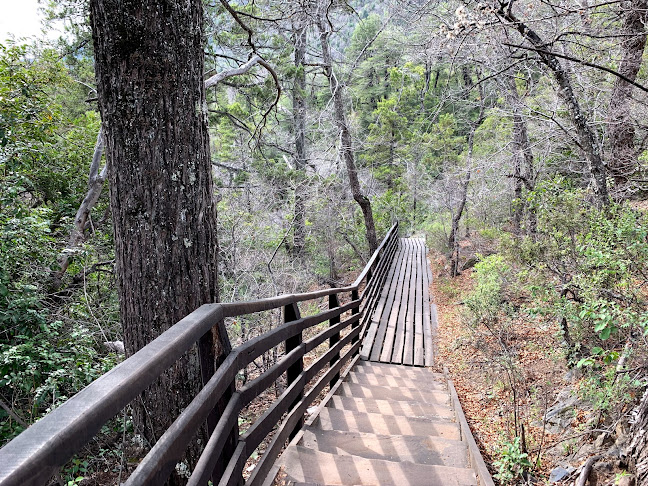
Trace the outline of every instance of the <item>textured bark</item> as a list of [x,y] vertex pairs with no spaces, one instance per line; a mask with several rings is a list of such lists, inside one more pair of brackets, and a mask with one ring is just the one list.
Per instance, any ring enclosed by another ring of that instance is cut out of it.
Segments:
[[[629,195],[628,181],[638,167],[638,153],[635,144],[635,130],[631,117],[631,109],[630,104],[633,87],[630,83],[616,76],[608,110],[608,168],[610,175],[614,180],[614,193],[617,198],[622,198]],[[645,24],[648,14],[648,0],[633,0],[623,3],[624,13],[623,33],[625,36],[622,45],[623,56],[617,72],[634,82],[641,66],[647,38],[645,28]]]
[[[305,100],[306,86],[306,79],[305,62],[307,39],[307,25],[301,25],[295,29],[295,49],[294,54],[295,74],[292,94],[293,100],[293,125],[295,141],[295,154],[294,161],[296,171],[300,174],[304,174],[307,162],[305,137],[306,125],[306,104]],[[293,247],[295,254],[301,254],[304,248],[306,236],[305,217],[305,209],[304,205],[306,198],[304,182],[300,178],[295,188],[294,229]]]
[[646,391],[640,403],[634,413],[634,422],[630,434],[632,438],[629,451],[630,464],[634,470],[637,477],[637,486],[648,486],[648,391]]
[[558,93],[566,104],[576,131],[578,141],[588,163],[588,170],[592,179],[595,199],[598,206],[603,207],[609,204],[609,192],[607,187],[605,167],[594,132],[588,124],[578,101],[573,91],[571,80],[558,58],[546,50],[548,44],[542,40],[537,33],[513,15],[510,9],[512,3],[502,4],[498,13],[503,19],[512,24],[515,29],[530,43],[537,49],[541,62],[549,69],[558,85]]
[[341,145],[341,154],[346,166],[351,191],[354,199],[360,207],[364,218],[367,240],[371,254],[377,249],[378,245],[372,209],[369,198],[362,193],[356,167],[351,135],[346,118],[343,97],[343,88],[339,83],[336,75],[332,68],[333,64],[329,46],[328,37],[330,33],[326,28],[324,19],[320,17],[318,21],[318,25],[322,50],[324,70],[332,92],[335,120],[340,133]]
[[[198,306],[217,300],[217,271],[216,209],[211,172],[203,77],[202,24],[202,1],[160,2],[149,0],[92,0],[90,4],[99,105],[102,116],[106,153],[109,165],[110,195],[115,237],[115,251],[121,314],[126,352],[129,357]],[[134,418],[137,429],[151,443],[155,442],[201,387],[201,379],[196,350],[190,352],[156,383],[146,390],[134,405]],[[198,446],[192,446],[187,455],[190,467],[196,457]]]

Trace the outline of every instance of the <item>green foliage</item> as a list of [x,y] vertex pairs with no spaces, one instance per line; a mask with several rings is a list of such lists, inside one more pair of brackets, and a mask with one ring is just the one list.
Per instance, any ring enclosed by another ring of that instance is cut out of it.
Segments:
[[[94,290],[84,290],[81,297],[72,289],[68,291],[69,301],[58,301],[51,294],[51,272],[60,250],[57,239],[68,234],[67,229],[86,190],[87,172],[99,126],[97,113],[87,112],[70,119],[65,115],[76,110],[63,108],[62,103],[71,82],[56,54],[51,51],[32,51],[25,47],[0,47],[0,385],[3,400],[9,403],[22,422],[30,424],[113,366],[116,360],[114,355],[103,356],[98,353],[98,341],[90,329],[70,317],[84,314],[74,309],[92,305],[90,301],[99,291],[110,295],[114,290],[101,288],[98,280],[89,275],[86,280],[97,284]],[[0,444],[22,431],[23,426],[3,409],[0,413]],[[72,263],[70,274],[83,270],[78,264]],[[101,247],[101,232],[97,231],[96,236]],[[112,305],[108,300],[106,310]]]
[[578,392],[580,397],[591,404],[593,410],[600,413],[604,416],[610,416],[617,417],[633,403],[634,399],[646,385],[641,381],[626,374],[617,374],[615,366],[608,366],[618,359],[618,352],[616,357],[613,352],[606,352],[599,347],[597,353],[590,358],[581,359],[582,366],[589,366],[592,371],[579,384]]
[[504,255],[495,254],[484,258],[475,265],[476,286],[464,299],[466,314],[471,325],[475,326],[482,324],[492,330],[493,326],[500,322],[500,315],[508,309],[504,302],[504,293],[508,282],[507,277],[511,270],[510,266],[506,263]]
[[588,203],[583,190],[572,188],[568,182],[559,179],[541,184],[529,197],[532,209],[537,216],[537,233],[520,244],[522,261],[537,272],[549,271],[561,284],[559,296],[553,289],[552,284],[537,287],[533,290],[556,315],[565,317],[578,335],[584,338],[593,332],[604,342],[621,331],[626,335],[636,330],[645,332],[648,324],[646,301],[641,289],[646,281],[645,272],[648,267],[648,221],[645,214],[617,204],[601,211]]
[[528,458],[528,454],[521,452],[520,437],[515,437],[513,442],[505,443],[499,451],[499,458],[493,464],[499,471],[494,475],[503,484],[511,484],[518,479],[522,478],[524,473],[532,466]]

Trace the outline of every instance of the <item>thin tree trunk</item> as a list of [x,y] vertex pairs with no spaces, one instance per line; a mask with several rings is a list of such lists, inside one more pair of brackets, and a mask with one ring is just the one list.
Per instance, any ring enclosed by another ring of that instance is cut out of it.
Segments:
[[59,268],[52,274],[54,289],[60,289],[63,276],[67,270],[71,261],[73,252],[84,240],[85,230],[88,219],[91,211],[98,201],[108,172],[108,163],[99,171],[104,147],[103,138],[103,132],[101,128],[98,133],[92,160],[89,171],[88,190],[75,216],[74,223],[66,248],[60,255],[58,259]]
[[[474,137],[477,130],[485,119],[484,96],[482,84],[478,84],[480,107],[477,120],[470,124],[471,126],[467,141],[468,143],[466,163],[468,170],[466,177],[461,185],[461,192],[459,205],[452,216],[451,225],[451,229],[448,241],[448,246],[450,250],[450,273],[452,277],[458,276],[460,272],[459,267],[460,249],[459,244],[459,225],[464,212],[467,201],[468,191],[471,178],[472,167],[472,160],[474,144]],[[474,87],[468,70],[464,68],[462,71],[464,81],[466,86],[465,95],[467,99],[470,92]]]
[[511,23],[516,30],[530,43],[538,50],[538,54],[543,64],[549,68],[559,87],[558,92],[566,104],[576,131],[580,147],[588,162],[588,169],[593,182],[593,189],[596,203],[600,208],[609,205],[609,192],[607,186],[605,168],[594,132],[588,124],[578,101],[575,95],[568,75],[557,57],[546,50],[547,44],[540,38],[538,34],[517,18],[511,12],[512,2],[501,4],[498,13],[502,18]]
[[521,225],[525,207],[523,199],[523,183],[521,179],[521,164],[516,137],[516,124],[518,116],[514,115],[513,124],[514,135],[513,150],[513,171],[514,193],[512,209],[513,223],[514,233],[519,235],[521,232]]
[[466,205],[469,185],[471,177],[471,171],[470,168],[461,186],[461,193],[459,206],[456,209],[451,221],[451,228],[448,243],[451,252],[450,265],[450,272],[452,278],[460,274],[459,265],[460,252],[459,247],[459,225]]
[[[515,232],[519,234],[524,216],[527,212],[524,195],[524,188],[528,191],[534,190],[536,178],[533,153],[528,135],[526,119],[524,117],[522,102],[513,77],[507,77],[506,81],[509,105],[512,111],[513,131],[513,139],[512,143],[513,161],[514,195],[515,203],[513,209],[513,223]],[[535,231],[535,214],[531,211],[528,215],[529,219],[529,231]]]
[[294,229],[293,247],[295,254],[300,255],[304,250],[306,235],[305,216],[306,184],[301,176],[304,175],[307,161],[305,136],[306,128],[306,105],[305,101],[306,81],[305,61],[307,40],[307,28],[305,24],[295,29],[295,49],[294,54],[295,72],[294,83],[292,92],[293,98],[293,121],[295,141],[295,168],[300,177],[295,186]]
[[[608,110],[608,126],[607,130],[609,151],[608,160],[608,168],[615,185],[614,190],[616,198],[623,198],[629,196],[629,179],[638,167],[638,154],[635,145],[635,129],[631,119],[631,109],[630,104],[633,87],[630,83],[616,76]],[[622,44],[623,56],[618,72],[630,80],[635,81],[641,65],[647,38],[645,27],[648,15],[648,0],[633,0],[622,4],[625,9],[623,31],[626,37]]]
[[339,83],[332,67],[333,63],[329,48],[328,37],[330,32],[326,30],[323,18],[317,18],[323,57],[324,70],[329,83],[333,99],[335,120],[340,133],[341,143],[341,154],[346,166],[351,190],[354,199],[360,207],[364,218],[367,241],[371,254],[377,249],[378,245],[374,220],[370,201],[368,197],[362,193],[355,163],[351,135],[346,118],[343,99],[343,88]]
[[[115,250],[121,319],[127,356],[132,355],[182,318],[203,304],[217,301],[217,263],[216,208],[210,161],[203,73],[203,13],[201,0],[178,2],[91,0],[90,4],[99,105],[102,116],[107,159],[109,164],[110,195],[115,237]],[[150,443],[154,443],[202,387],[196,349],[180,360],[133,404],[135,428]],[[195,462],[200,446],[196,444],[186,453],[189,467]]]

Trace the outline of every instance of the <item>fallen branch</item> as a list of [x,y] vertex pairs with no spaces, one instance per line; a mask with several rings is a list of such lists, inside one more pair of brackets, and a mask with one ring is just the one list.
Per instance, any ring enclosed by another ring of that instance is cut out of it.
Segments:
[[594,465],[601,457],[600,455],[596,455],[589,458],[585,464],[583,469],[575,485],[576,486],[585,486],[588,480],[590,474]]

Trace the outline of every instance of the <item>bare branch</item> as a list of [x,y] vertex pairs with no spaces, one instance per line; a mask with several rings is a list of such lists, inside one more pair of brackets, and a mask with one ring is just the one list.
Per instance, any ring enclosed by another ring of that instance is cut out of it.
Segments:
[[258,55],[254,55],[251,59],[244,64],[236,68],[220,72],[212,76],[205,81],[205,90],[215,86],[220,82],[228,78],[240,75],[245,74],[250,71],[252,67],[258,64],[262,61],[261,57]]
[[648,93],[648,88],[611,69],[597,64],[591,63],[587,61],[569,56],[551,51],[522,45],[503,43],[505,45],[510,47],[533,51],[546,55],[561,58],[607,72]]

